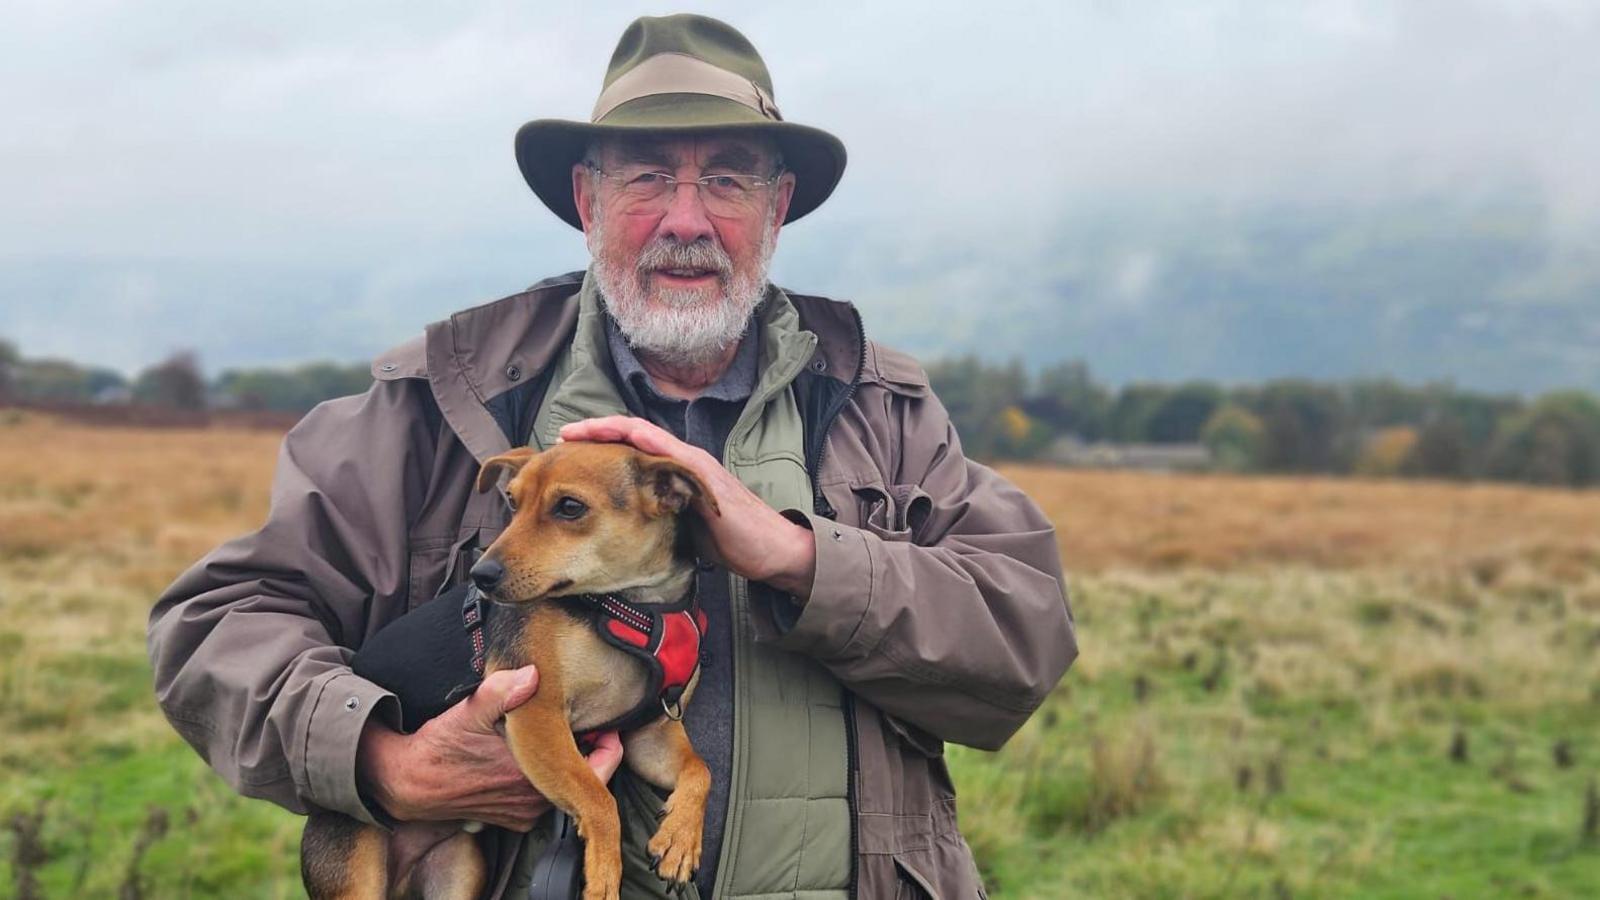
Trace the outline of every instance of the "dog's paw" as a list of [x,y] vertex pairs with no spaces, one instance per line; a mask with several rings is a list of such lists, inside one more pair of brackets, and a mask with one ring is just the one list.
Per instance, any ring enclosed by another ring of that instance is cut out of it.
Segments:
[[619,900],[621,875],[620,856],[586,852],[585,856],[583,900]]
[[620,872],[616,879],[590,879],[586,876],[585,883],[582,896],[584,900],[620,900]]
[[666,881],[677,884],[683,884],[693,880],[699,866],[702,849],[702,819],[683,814],[669,814],[649,843],[648,849],[658,875]]

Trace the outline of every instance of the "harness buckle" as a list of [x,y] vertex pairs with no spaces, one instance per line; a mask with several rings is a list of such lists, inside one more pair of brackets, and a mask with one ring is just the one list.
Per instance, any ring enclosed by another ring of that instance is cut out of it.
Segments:
[[472,650],[471,667],[480,678],[484,675],[486,667],[486,643],[483,626],[485,617],[484,596],[474,585],[469,585],[463,599],[462,618]]
[[464,598],[462,612],[464,626],[470,629],[480,624],[483,619],[483,594],[474,586],[469,586]]

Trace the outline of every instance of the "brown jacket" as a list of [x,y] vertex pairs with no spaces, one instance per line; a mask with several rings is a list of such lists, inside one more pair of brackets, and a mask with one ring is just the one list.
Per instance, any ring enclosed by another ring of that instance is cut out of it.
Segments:
[[[313,805],[374,821],[356,792],[355,755],[359,733],[373,711],[397,721],[394,696],[351,673],[348,660],[363,641],[461,575],[466,547],[487,545],[507,522],[506,508],[471,490],[480,461],[525,441],[551,363],[574,329],[580,273],[547,280],[518,295],[456,314],[374,363],[375,384],[366,394],[323,403],[290,432],[282,446],[268,520],[259,531],[221,546],[180,577],[155,604],[148,627],[159,702],[176,729],[237,790],[301,812]],[[804,326],[819,336],[816,354],[793,390],[809,395],[806,441],[817,509],[796,511],[817,533],[816,583],[797,621],[757,615],[757,638],[817,659],[853,693],[857,897],[893,896],[904,871],[935,897],[973,896],[981,891],[969,851],[956,828],[954,793],[942,756],[944,740],[995,750],[1016,731],[1059,680],[1077,653],[1053,529],[1033,503],[990,469],[966,459],[945,411],[911,358],[865,340],[849,304],[790,294]],[[514,842],[491,840],[491,851],[504,863]]]

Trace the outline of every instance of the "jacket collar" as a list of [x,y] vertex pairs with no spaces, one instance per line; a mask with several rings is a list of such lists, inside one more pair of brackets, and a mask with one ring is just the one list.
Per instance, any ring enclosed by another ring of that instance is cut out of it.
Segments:
[[[386,381],[407,378],[425,379],[445,421],[479,463],[513,446],[488,406],[511,391],[527,387],[564,357],[578,331],[586,273],[579,271],[545,279],[523,292],[459,312],[426,328],[425,334],[378,357],[371,368],[375,379]],[[760,310],[769,339],[762,341],[756,394],[768,394],[794,376],[773,368],[779,358],[792,360],[802,350],[797,341],[811,344],[809,359],[801,358],[799,367],[849,383],[864,358],[863,381],[896,380],[895,372],[862,346],[858,314],[850,303],[786,292],[773,286]]]

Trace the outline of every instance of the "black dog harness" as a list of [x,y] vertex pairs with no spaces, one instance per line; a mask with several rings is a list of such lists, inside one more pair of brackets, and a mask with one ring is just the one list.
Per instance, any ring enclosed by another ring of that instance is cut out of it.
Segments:
[[[558,599],[588,610],[590,624],[606,643],[643,662],[647,673],[647,687],[639,702],[627,712],[579,736],[580,743],[587,743],[601,732],[633,730],[664,716],[676,720],[681,719],[683,695],[699,669],[703,636],[707,626],[705,612],[700,608],[694,581],[686,593],[673,604],[643,604],[629,601],[615,594],[583,594]],[[487,642],[484,630],[486,617],[485,596],[474,586],[469,586],[462,602],[462,620],[472,648],[471,666],[480,680],[485,673]]]

